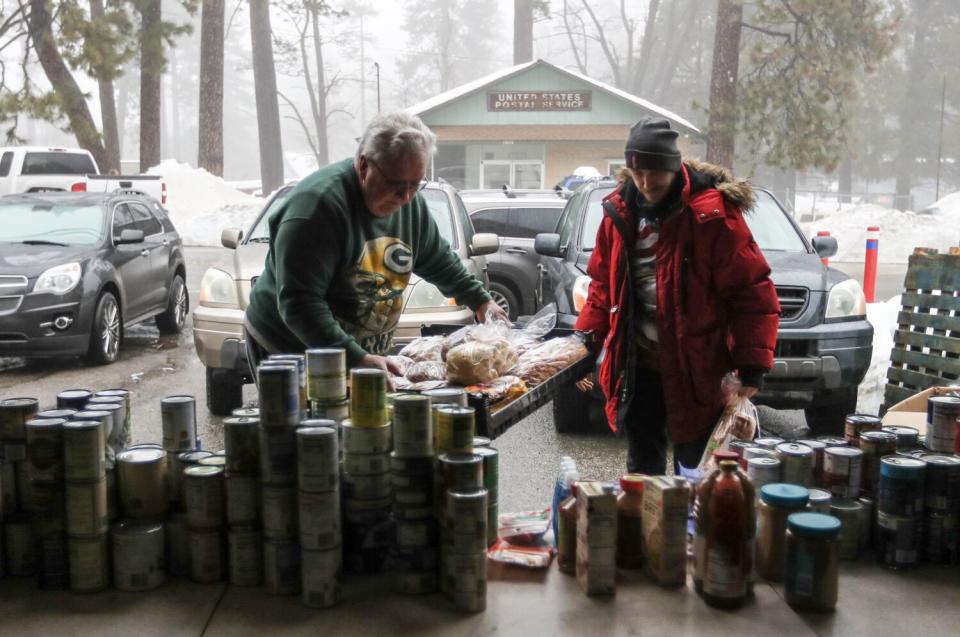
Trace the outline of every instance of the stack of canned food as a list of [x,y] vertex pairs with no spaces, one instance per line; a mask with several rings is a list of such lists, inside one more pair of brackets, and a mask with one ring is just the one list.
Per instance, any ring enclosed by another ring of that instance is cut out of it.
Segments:
[[26,488],[23,492],[24,507],[31,515],[37,542],[37,563],[40,587],[50,589],[65,588],[69,577],[67,550],[67,538],[65,534],[64,495],[63,427],[66,421],[53,417],[45,419],[38,418],[27,421],[24,427],[26,435],[26,460],[21,462],[18,478]]
[[312,418],[334,420],[338,427],[342,421],[349,417],[350,404],[347,394],[346,356],[344,349],[308,349],[306,353],[307,393],[307,404]]
[[223,424],[226,467],[224,482],[226,509],[228,560],[227,568],[229,583],[239,586],[255,586],[260,584],[263,578],[263,570],[259,475],[260,461],[260,429],[259,412],[240,408],[229,418],[224,419]]
[[159,445],[146,444],[129,447],[116,456],[117,464],[119,499],[121,520],[113,525],[111,531],[114,585],[117,589],[133,591],[154,589],[165,581],[166,571],[166,553],[164,524],[169,504],[167,492],[168,480],[167,452]]
[[342,479],[345,517],[344,530],[344,564],[348,571],[359,573],[377,573],[384,569],[394,535],[393,521],[391,517],[392,499],[390,454],[392,449],[392,427],[388,419],[386,399],[387,391],[386,373],[378,369],[353,369],[351,375],[350,418],[341,423],[341,433],[343,446]]
[[339,489],[338,440],[335,421],[330,420],[306,420],[297,431],[297,456],[299,499],[299,533],[302,568],[302,598],[305,605],[319,608],[330,607],[341,600],[342,577],[341,516]]
[[33,420],[38,410],[38,401],[32,398],[13,398],[0,401],[0,519],[1,523],[0,540],[5,539],[4,550],[0,552],[0,575],[6,572],[14,576],[33,575],[36,571],[35,553],[32,547],[33,539],[29,514],[25,509],[31,505],[29,498],[18,490],[18,483],[24,480],[26,456],[26,422]]

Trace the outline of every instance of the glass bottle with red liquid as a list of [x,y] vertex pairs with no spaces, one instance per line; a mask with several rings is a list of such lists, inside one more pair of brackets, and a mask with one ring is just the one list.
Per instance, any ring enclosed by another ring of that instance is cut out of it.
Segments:
[[706,519],[705,510],[706,504],[709,500],[715,482],[722,473],[719,467],[719,463],[725,460],[737,461],[739,456],[734,452],[722,450],[713,452],[713,458],[718,467],[708,474],[702,477],[695,490],[696,495],[693,505],[694,529],[693,545],[694,553],[694,573],[693,577],[695,590],[702,594],[706,536]]
[[708,499],[701,503],[701,512],[705,517],[705,538],[703,564],[703,595],[706,602],[712,606],[728,608],[740,606],[745,602],[751,590],[756,523],[755,508],[755,490],[734,460],[722,460],[720,464],[720,473],[713,482]]

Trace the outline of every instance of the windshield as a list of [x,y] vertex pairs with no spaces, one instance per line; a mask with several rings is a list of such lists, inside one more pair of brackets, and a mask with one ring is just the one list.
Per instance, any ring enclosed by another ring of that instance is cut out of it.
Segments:
[[428,208],[438,227],[440,234],[451,246],[456,247],[457,243],[454,236],[452,210],[451,212],[449,200],[445,193],[441,190],[425,189],[420,192],[427,204]]
[[293,188],[289,188],[278,193],[269,204],[265,212],[260,216],[255,225],[251,230],[247,240],[249,242],[269,242],[269,223],[270,219],[277,210],[286,200]]
[[[753,210],[745,216],[745,220],[761,250],[778,251],[807,252],[802,239],[780,207],[769,193],[759,190],[755,190],[757,202]],[[581,248],[585,251],[592,251],[595,245],[597,231],[602,219],[602,199],[613,191],[613,188],[598,188],[591,192],[587,204],[587,211],[581,239]]]
[[96,245],[102,240],[104,227],[103,211],[99,205],[58,204],[42,203],[0,203],[0,242],[10,243],[29,242],[43,242],[73,245]]

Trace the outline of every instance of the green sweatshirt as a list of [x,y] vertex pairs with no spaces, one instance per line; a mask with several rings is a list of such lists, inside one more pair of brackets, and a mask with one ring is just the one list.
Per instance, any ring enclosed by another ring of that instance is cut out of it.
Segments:
[[312,347],[344,347],[347,352],[348,365],[355,365],[366,353],[387,354],[403,307],[403,294],[412,272],[436,286],[445,295],[474,310],[490,298],[479,280],[468,272],[442,235],[420,194],[388,218],[376,218],[366,209],[352,158],[322,168],[298,184],[269,221],[270,247],[262,274],[255,282],[246,313],[246,324],[268,349],[297,353]]

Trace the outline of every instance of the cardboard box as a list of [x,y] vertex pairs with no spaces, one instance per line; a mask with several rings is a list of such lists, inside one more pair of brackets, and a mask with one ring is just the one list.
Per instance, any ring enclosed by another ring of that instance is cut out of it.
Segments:
[[943,395],[954,392],[960,392],[960,386],[948,386],[944,387],[934,387],[920,392],[890,407],[882,419],[883,426],[906,426],[918,429],[921,435],[926,435],[927,425],[927,404],[929,397],[937,395]]
[[617,501],[612,486],[597,482],[578,482],[577,505],[578,520],[577,526],[576,575],[578,583],[583,591],[588,595],[615,595],[616,562]]
[[642,525],[644,538],[643,554],[645,571],[659,584],[666,586],[679,586],[685,584],[687,568],[687,524],[689,501],[689,486],[684,479],[664,476],[649,477],[644,485]]

